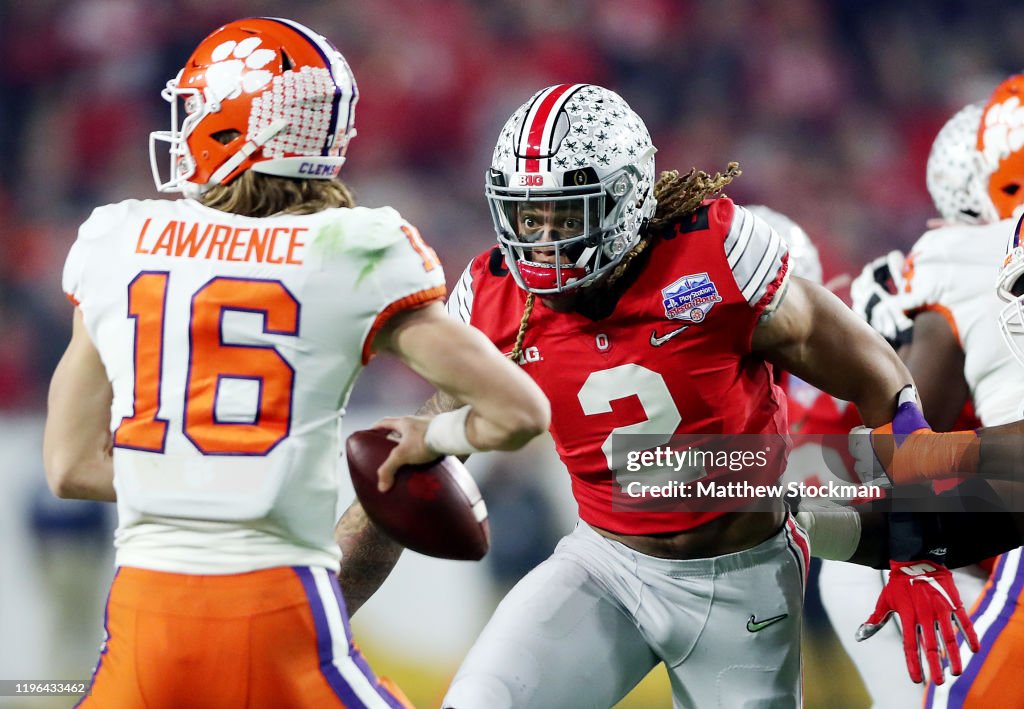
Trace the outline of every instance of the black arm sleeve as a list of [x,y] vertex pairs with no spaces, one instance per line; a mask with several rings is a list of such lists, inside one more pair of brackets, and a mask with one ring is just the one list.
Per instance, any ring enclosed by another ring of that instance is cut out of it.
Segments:
[[871,503],[858,508],[862,524],[861,542],[850,562],[887,570],[890,560],[905,561],[929,559],[953,568],[970,565],[1013,549],[1024,544],[1024,515],[1009,512],[986,480],[973,478],[937,496],[915,496]]

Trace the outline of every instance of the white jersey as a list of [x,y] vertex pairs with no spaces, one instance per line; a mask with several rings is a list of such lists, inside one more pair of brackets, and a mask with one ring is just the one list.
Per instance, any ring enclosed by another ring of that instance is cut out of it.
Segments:
[[1024,373],[1003,342],[996,319],[1002,304],[995,292],[995,283],[1005,252],[1008,235],[1013,231],[1014,219],[989,224],[972,226],[958,225],[944,227],[926,232],[913,247],[904,268],[905,283],[899,296],[902,308],[909,316],[925,310],[934,310],[946,317],[965,354],[964,373],[977,416],[986,427],[1024,419]]
[[338,568],[340,553],[332,537],[337,505],[340,420],[354,380],[370,356],[373,336],[392,313],[445,297],[445,281],[439,262],[415,229],[390,208],[332,209],[309,215],[285,215],[259,219],[223,213],[191,200],[133,200],[98,208],[82,226],[65,265],[63,289],[83,312],[86,328],[101,357],[113,389],[111,424],[119,522],[115,540],[118,564],[181,573],[224,574],[291,564]]

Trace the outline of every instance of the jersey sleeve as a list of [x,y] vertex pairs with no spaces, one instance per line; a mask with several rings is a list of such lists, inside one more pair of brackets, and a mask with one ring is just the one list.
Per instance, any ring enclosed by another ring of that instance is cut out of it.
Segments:
[[902,285],[898,295],[900,307],[910,318],[924,311],[937,312],[946,319],[954,334],[959,338],[958,328],[949,303],[949,285],[957,278],[954,266],[955,259],[949,250],[941,230],[925,233],[913,247],[905,260],[902,275]]
[[364,246],[360,251],[362,265],[357,280],[371,280],[375,293],[376,315],[363,340],[362,361],[366,363],[373,357],[372,346],[375,336],[393,316],[406,310],[418,308],[436,301],[443,301],[447,291],[443,269],[433,249],[424,241],[416,228],[391,208],[374,209],[370,219],[362,225]]
[[[86,296],[86,282],[90,275],[90,255],[96,248],[101,238],[124,219],[131,201],[107,205],[95,208],[89,217],[79,228],[76,240],[72,245],[65,262],[62,277],[62,288],[67,298],[76,306],[81,306]],[[103,263],[101,258],[97,263]]]
[[728,264],[737,285],[747,303],[761,315],[769,315],[781,303],[789,276],[788,261],[788,247],[777,231],[772,228],[767,222],[743,207],[724,200],[717,200],[733,208],[729,230],[723,242]]
[[65,295],[71,303],[77,307],[81,305],[82,297],[82,285],[85,267],[86,253],[87,246],[80,240],[76,240],[72,245],[65,262],[62,275],[62,288]]
[[471,320],[474,296],[473,283],[473,261],[466,268],[451,292],[446,304],[447,311],[450,316],[464,323],[469,324]]

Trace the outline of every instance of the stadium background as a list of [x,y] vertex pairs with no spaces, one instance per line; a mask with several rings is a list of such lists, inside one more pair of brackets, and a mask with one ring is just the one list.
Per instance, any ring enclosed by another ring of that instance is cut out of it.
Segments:
[[[365,206],[394,205],[419,228],[445,262],[450,286],[470,257],[494,238],[482,192],[483,174],[502,120],[538,88],[560,82],[595,82],[619,91],[645,119],[659,148],[658,168],[721,170],[729,160],[739,160],[745,173],[727,192],[739,202],[768,204],[802,224],[820,248],[827,279],[842,277],[887,248],[908,248],[933,212],[923,179],[930,142],[946,118],[967,102],[984,99],[1000,79],[1024,66],[1024,5],[989,1],[788,0],[770,3],[747,0],[526,0],[479,0],[347,2],[203,0],[5,0],[0,3],[0,678],[85,678],[95,660],[110,566],[111,510],[105,506],[52,500],[44,486],[39,453],[46,384],[70,333],[71,307],[60,292],[60,270],[78,225],[95,205],[131,197],[154,197],[146,146],[148,131],[167,127],[170,113],[158,94],[200,38],[225,21],[248,15],[283,15],[307,24],[332,39],[351,63],[361,89],[355,139],[343,175]],[[457,663],[507,585],[548,552],[573,519],[566,478],[545,440],[521,455],[478,459],[472,466],[483,480],[492,515],[495,549],[483,565],[442,562],[406,554],[397,571],[355,620],[356,634],[378,671],[394,676],[418,704],[434,707]],[[864,693],[822,619],[812,594],[809,605],[806,654],[808,707],[864,707]],[[378,360],[365,373],[352,398],[349,431],[372,420],[378,413],[409,412],[429,391],[402,369]],[[667,685],[660,671],[620,706],[668,707]],[[0,706],[67,706],[67,701],[0,699]]]

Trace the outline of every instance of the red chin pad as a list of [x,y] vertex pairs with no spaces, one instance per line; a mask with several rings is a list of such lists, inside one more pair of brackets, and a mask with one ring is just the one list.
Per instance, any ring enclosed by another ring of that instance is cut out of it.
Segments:
[[520,261],[517,265],[522,279],[527,288],[533,290],[546,290],[561,289],[572,282],[581,279],[587,275],[587,269],[580,267],[562,266],[560,270],[562,277],[562,284],[558,283],[558,272],[554,264],[541,264]]

